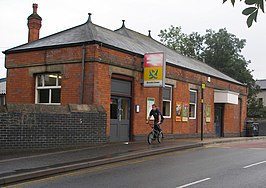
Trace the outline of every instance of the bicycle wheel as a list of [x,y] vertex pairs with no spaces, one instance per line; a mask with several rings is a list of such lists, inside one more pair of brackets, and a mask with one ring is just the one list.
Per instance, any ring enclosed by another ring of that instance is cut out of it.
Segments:
[[148,135],[147,140],[149,144],[151,144],[153,139],[153,133],[151,131]]
[[157,138],[158,143],[161,143],[163,138],[163,133],[159,133],[158,137]]

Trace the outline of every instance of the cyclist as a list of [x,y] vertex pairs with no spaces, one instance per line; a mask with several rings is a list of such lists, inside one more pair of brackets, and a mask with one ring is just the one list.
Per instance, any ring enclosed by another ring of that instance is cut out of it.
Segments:
[[157,108],[156,104],[153,104],[152,107],[151,112],[150,110],[149,116],[146,122],[147,123],[149,123],[149,121],[152,115],[154,118],[154,129],[160,132],[162,132],[161,128],[160,127],[160,123],[161,125],[164,119],[162,114],[160,110],[158,109],[160,108]]

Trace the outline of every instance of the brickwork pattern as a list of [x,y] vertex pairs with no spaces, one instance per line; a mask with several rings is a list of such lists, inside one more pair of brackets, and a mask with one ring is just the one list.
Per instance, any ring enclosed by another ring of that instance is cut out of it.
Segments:
[[[241,104],[232,106],[231,105],[225,106],[224,119],[224,129],[225,133],[239,133],[244,127],[244,121],[246,117],[246,102],[247,90],[245,86],[232,83],[212,77],[209,83],[206,75],[184,69],[174,65],[167,64],[166,71],[166,77],[174,81],[177,87],[173,88],[172,109],[171,118],[166,118],[162,127],[166,134],[182,134],[187,135],[200,133],[201,123],[201,84],[205,82],[206,88],[204,91],[204,104],[211,104],[211,122],[207,123],[204,119],[204,133],[209,134],[214,134],[214,89],[235,91],[240,94]],[[155,102],[162,110],[162,89],[156,88],[144,88],[142,84],[143,75],[142,68],[143,57],[138,55],[125,52],[105,47],[98,44],[91,44],[86,46],[84,84],[84,99],[82,103],[87,104],[97,104],[102,105],[107,112],[107,124],[106,131],[107,137],[110,133],[110,107],[111,87],[110,85],[112,76],[110,73],[110,65],[133,71],[139,77],[132,80],[132,89],[133,91],[131,100],[132,108],[130,133],[132,137],[139,135],[147,134],[150,130],[149,126],[145,124],[146,114],[146,103],[147,97],[155,98]],[[7,102],[15,104],[21,103],[26,104],[33,104],[35,100],[35,74],[47,72],[60,72],[62,76],[61,104],[64,105],[80,102],[81,88],[81,78],[82,46],[76,46],[74,47],[66,47],[29,52],[25,52],[10,54],[6,54],[6,65],[8,69],[7,86]],[[186,122],[175,122],[175,103],[179,101],[189,105],[189,89],[194,89],[198,91],[197,114],[197,119],[190,119]],[[41,69],[31,74],[30,70],[31,66],[36,68],[45,67],[45,70]],[[140,105],[140,112],[136,114],[134,108],[136,104]],[[56,66],[60,66],[60,69],[52,69]],[[126,75],[133,78],[132,76],[121,73],[121,75]]]
[[2,109],[0,112],[0,147],[1,151],[5,150],[20,149],[44,149],[68,147],[92,144],[103,143],[107,142],[106,135],[106,112],[64,112],[66,111],[60,112],[27,112],[18,110],[6,111]]

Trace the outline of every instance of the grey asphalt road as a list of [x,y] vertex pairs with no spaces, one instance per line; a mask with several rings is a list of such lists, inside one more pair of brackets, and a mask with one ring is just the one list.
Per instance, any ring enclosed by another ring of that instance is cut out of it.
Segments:
[[123,188],[127,187],[132,188],[182,188],[186,187],[201,188],[266,188],[266,144],[262,141],[250,141],[243,142],[224,144],[211,145],[207,147],[176,152],[133,160],[111,164],[60,175],[18,184],[8,187],[33,188],[41,187],[50,188],[86,188],[107,188]]

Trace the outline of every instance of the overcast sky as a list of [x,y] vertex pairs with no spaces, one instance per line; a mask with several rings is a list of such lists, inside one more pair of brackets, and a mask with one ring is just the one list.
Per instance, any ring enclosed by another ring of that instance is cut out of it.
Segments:
[[[261,13],[258,15],[258,23],[254,23],[251,28],[247,28],[246,23],[246,17],[241,14],[245,6],[243,2],[237,1],[234,8],[229,1],[223,5],[221,0],[166,0],[162,1],[156,0],[76,0],[72,1],[62,0],[0,0],[0,50],[2,51],[22,44],[27,43],[28,37],[27,18],[32,12],[32,3],[38,3],[38,13],[42,18],[42,27],[40,33],[40,38],[44,37],[81,24],[86,23],[88,16],[88,12],[92,13],[92,22],[96,24],[112,30],[120,28],[124,18],[126,27],[144,34],[148,34],[148,30],[152,31],[152,37],[159,40],[158,35],[160,30],[169,28],[170,25],[177,26],[181,26],[183,32],[187,34],[194,32],[198,32],[201,34],[205,34],[206,29],[212,29],[216,31],[221,28],[226,28],[228,32],[234,34],[238,38],[248,40],[242,53],[246,59],[252,62],[249,66],[249,69],[254,70],[253,75],[255,79],[266,79],[265,59],[266,27],[266,15]],[[0,53],[0,78],[7,76],[4,66],[4,54]]]

